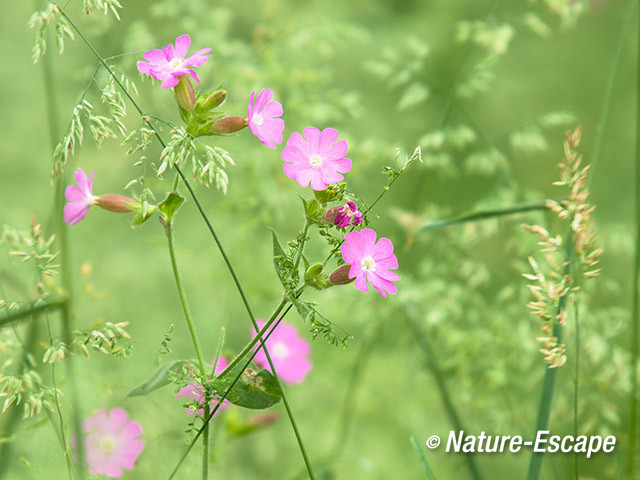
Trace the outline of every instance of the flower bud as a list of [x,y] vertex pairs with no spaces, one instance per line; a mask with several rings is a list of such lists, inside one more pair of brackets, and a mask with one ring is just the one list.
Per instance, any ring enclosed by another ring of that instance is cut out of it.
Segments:
[[226,117],[215,121],[211,128],[211,132],[215,134],[227,134],[236,132],[244,128],[248,125],[246,117],[234,116],[236,117]]
[[322,263],[316,263],[308,268],[304,275],[304,279],[306,283],[309,283],[314,281],[318,275],[322,272],[323,268],[324,268]]
[[218,90],[209,95],[202,104],[202,110],[210,110],[215,108],[222,104],[226,100],[227,92],[224,90]]
[[351,266],[347,264],[340,267],[330,274],[329,279],[332,285],[345,285],[350,283],[354,281],[356,277],[349,279],[349,273]]
[[334,224],[337,215],[342,207],[343,206],[335,206],[326,210],[322,217],[324,221],[332,225]]
[[194,90],[193,86],[190,81],[188,75],[180,75],[180,79],[178,84],[174,87],[174,91],[178,104],[185,110],[192,111],[195,107],[196,103],[196,99]]
[[96,197],[95,204],[106,210],[113,211],[111,212],[127,213],[133,211],[132,205],[136,203],[134,199],[118,195],[102,195],[104,196]]

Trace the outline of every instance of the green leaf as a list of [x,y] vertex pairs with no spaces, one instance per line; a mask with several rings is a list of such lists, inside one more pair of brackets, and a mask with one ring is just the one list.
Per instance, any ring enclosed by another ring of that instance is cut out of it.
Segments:
[[172,383],[171,375],[174,374],[179,373],[184,365],[191,364],[193,362],[186,360],[177,360],[163,366],[153,373],[150,378],[138,387],[132,390],[126,397],[145,396],[158,389]]
[[183,203],[184,203],[185,199],[176,192],[170,192],[167,197],[159,206],[161,212],[163,217],[167,223],[171,222],[173,216]]
[[292,267],[290,260],[283,250],[275,232],[272,229],[273,251],[273,257],[274,267],[279,278],[284,287],[287,288],[290,278],[290,271]]
[[312,319],[315,314],[314,310],[309,306],[309,304],[299,299],[294,296],[293,295],[290,299],[293,304],[301,317],[304,321],[311,318]]
[[281,398],[281,393],[276,379],[269,371],[264,369],[259,371],[253,364],[242,371],[243,365],[238,364],[228,372],[224,372],[214,379],[212,383],[212,387],[217,394],[221,396],[225,395],[238,375],[241,375],[233,387],[226,396],[229,401],[236,405],[251,409],[265,409],[279,402]]

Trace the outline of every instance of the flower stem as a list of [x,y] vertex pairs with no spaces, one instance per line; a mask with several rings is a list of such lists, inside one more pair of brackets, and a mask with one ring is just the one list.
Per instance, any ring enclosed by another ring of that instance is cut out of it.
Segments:
[[[221,397],[209,415],[205,420],[205,425],[207,425],[216,413],[235,385],[240,378],[245,369],[247,368],[259,350],[255,349],[246,361],[241,371],[237,374],[235,378]],[[204,427],[202,427],[196,434],[187,448],[187,449],[177,464],[168,478],[168,480],[172,480],[189,453],[199,438],[203,433]],[[286,310],[282,313],[281,317],[276,321],[270,332],[264,337],[264,341],[266,341],[291,309],[292,305],[289,305]],[[276,318],[277,314],[275,312],[267,323],[271,322],[271,318]]]
[[[196,353],[198,361],[201,376],[204,382],[206,375],[206,369],[205,364],[190,310],[187,301],[177,263],[175,253],[172,225],[172,220],[164,223],[167,237],[172,268],[180,300],[184,314]],[[209,453],[209,424],[204,425],[203,439],[202,480],[208,480]],[[209,414],[209,396],[205,391],[205,415]]]

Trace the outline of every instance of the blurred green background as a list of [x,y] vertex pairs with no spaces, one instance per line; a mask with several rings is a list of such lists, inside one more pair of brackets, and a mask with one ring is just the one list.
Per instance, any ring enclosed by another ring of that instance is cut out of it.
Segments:
[[[536,212],[414,234],[416,227],[457,212],[503,207],[565,195],[550,184],[557,179],[565,131],[582,124],[584,161],[592,163],[599,127],[605,129],[599,159],[592,171],[592,196],[600,243],[604,247],[603,274],[588,286],[581,307],[580,433],[618,436],[616,451],[579,462],[582,478],[621,478],[625,468],[630,384],[628,351],[633,243],[636,48],[636,21],[625,40],[606,124],[599,125],[615,53],[629,10],[627,1],[456,1],[197,1],[123,2],[120,23],[99,13],[83,14],[80,1],[70,1],[67,12],[104,57],[130,52],[112,62],[138,84],[138,102],[148,114],[180,123],[171,94],[139,76],[134,66],[145,50],[162,47],[184,32],[192,36],[192,49],[211,46],[214,57],[198,71],[204,89],[223,84],[229,95],[224,110],[230,115],[244,115],[251,90],[271,87],[285,108],[285,137],[308,126],[336,128],[348,142],[353,168],[347,177],[351,189],[370,204],[386,186],[383,165],[399,165],[421,145],[424,163],[413,163],[376,208],[372,228],[394,242],[400,265],[397,295],[386,299],[345,286],[311,294],[322,314],[354,336],[346,349],[313,340],[313,369],[303,384],[286,389],[318,478],[346,479],[425,478],[410,438],[414,434],[421,445],[432,434],[445,438],[451,428],[429,360],[436,362],[467,432],[532,437],[545,365],[538,351],[539,321],[526,310],[529,294],[521,274],[529,271],[526,257],[537,254],[536,238],[519,228],[521,223],[538,223],[564,233],[551,214]],[[127,393],[150,375],[165,331],[175,323],[168,360],[192,357],[192,348],[174,285],[163,229],[155,218],[133,230],[126,218],[93,208],[85,220],[69,229],[73,280],[75,326],[85,329],[104,321],[130,323],[133,351],[127,361],[96,353],[77,363],[85,417],[97,409],[121,406],[143,426],[146,446],[137,466],[123,478],[166,478],[186,447],[188,418],[169,387],[142,398],[125,399]],[[267,317],[280,300],[280,287],[272,265],[270,227],[283,239],[292,238],[304,222],[297,196],[310,194],[283,175],[279,153],[265,148],[247,129],[234,136],[204,139],[229,151],[234,160],[228,194],[198,186],[198,193],[223,242],[258,316]],[[43,63],[32,65],[29,18],[39,2],[5,3],[0,21],[5,83],[0,91],[2,162],[0,223],[27,229],[34,214],[47,231],[52,231],[51,143]],[[222,327],[226,328],[226,348],[235,352],[249,340],[249,322],[231,278],[190,198],[176,218],[177,256],[206,357],[213,357]],[[230,438],[225,432],[226,417],[250,418],[257,413],[234,407],[214,422],[215,478],[305,479],[301,456],[282,405],[276,406],[280,421],[244,437]],[[13,434],[8,479],[64,478],[64,458],[48,419],[22,421]],[[47,54],[53,76],[55,145],[66,130],[72,111],[98,62],[80,41],[66,41],[64,55],[58,55],[52,35]],[[97,149],[88,136],[66,167],[95,171],[94,192],[119,194],[127,183],[145,172],[114,138]],[[567,325],[568,363],[560,371],[549,430],[560,435],[573,433],[574,326]],[[0,277],[7,301],[26,301],[36,296],[33,268],[11,259],[4,244]],[[523,478],[530,452],[474,456],[482,478]],[[438,479],[471,478],[463,455],[447,454],[442,447],[425,453]],[[546,455],[542,478],[574,478],[572,455]],[[177,478],[193,478],[199,474],[200,457],[194,450]],[[161,198],[171,186],[148,170],[148,185]],[[34,356],[39,362],[49,339],[42,327]],[[320,261],[327,248],[314,236],[309,250]],[[126,126],[138,129],[141,120],[130,105]],[[292,311],[287,318],[307,336],[308,327]],[[100,110],[99,89],[93,85],[87,98]],[[145,154],[153,162],[161,152],[156,145]],[[66,391],[63,365],[58,363],[61,390]],[[63,410],[68,419],[69,395],[63,396]],[[96,84],[104,86],[107,72],[100,72]],[[43,367],[40,373],[48,383],[51,369]]]

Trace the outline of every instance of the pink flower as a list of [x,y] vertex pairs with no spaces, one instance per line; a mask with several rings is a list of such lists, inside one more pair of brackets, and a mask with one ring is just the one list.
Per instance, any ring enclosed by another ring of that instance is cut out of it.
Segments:
[[[193,384],[183,387],[176,395],[176,397],[187,397],[191,400],[199,403],[203,403],[205,399],[204,396],[204,392],[201,385],[197,384]],[[228,365],[228,361],[222,355],[219,359],[214,372],[216,374],[222,373]],[[231,404],[225,399],[216,413],[216,415],[222,410],[228,408]],[[192,409],[186,409],[187,415],[194,416],[195,414]],[[218,403],[218,399],[216,398],[211,400],[212,408]],[[204,409],[198,409],[198,415],[203,416],[204,414]]]
[[176,86],[179,82],[179,76],[184,75],[190,75],[195,81],[199,83],[199,79],[194,70],[186,67],[197,67],[202,65],[212,56],[203,54],[211,51],[211,48],[206,48],[199,50],[190,56],[185,58],[191,42],[189,35],[185,34],[177,37],[175,44],[175,49],[171,43],[162,49],[151,49],[144,54],[144,58],[149,62],[139,61],[137,65],[139,71],[150,75],[156,80],[162,81],[162,88],[171,88]]
[[294,179],[303,187],[310,185],[312,189],[317,191],[326,189],[329,184],[342,181],[344,177],[340,174],[350,171],[352,164],[351,160],[345,157],[347,150],[347,142],[343,139],[334,145],[338,137],[338,133],[335,129],[329,128],[321,131],[313,127],[309,127],[304,130],[304,138],[299,132],[294,132],[289,138],[286,146],[282,152],[281,157],[284,162],[283,168],[285,173],[289,178]]
[[[119,408],[113,408],[108,412],[104,409],[98,411],[92,416],[83,422],[83,431],[88,434],[84,437],[86,458],[91,475],[105,475],[112,478],[117,478],[123,476],[123,469],[130,470],[134,467],[137,459],[144,447],[144,442],[138,438],[142,432],[140,425],[134,421],[130,421],[126,412]],[[76,439],[72,436],[72,446],[76,449]]]
[[355,203],[351,201],[347,201],[347,203],[343,206],[338,209],[334,222],[335,225],[339,228],[345,228],[350,225],[357,226],[363,222],[363,216],[361,212],[359,212]]
[[364,230],[351,232],[345,235],[345,240],[341,247],[342,257],[346,263],[351,265],[348,277],[355,278],[355,287],[368,293],[367,281],[385,298],[387,293],[394,295],[397,291],[397,287],[391,282],[400,280],[399,276],[389,270],[398,268],[397,258],[393,252],[393,246],[390,240],[383,237],[376,244],[376,233],[370,229],[362,229]]
[[83,219],[89,210],[90,206],[96,203],[97,197],[93,196],[92,191],[92,186],[93,170],[88,178],[82,169],[78,168],[75,173],[75,179],[78,186],[72,185],[67,186],[65,193],[65,197],[68,202],[64,206],[64,222],[69,223],[72,225],[77,223]]
[[[308,357],[311,349],[310,344],[307,340],[299,337],[295,327],[282,321],[275,331],[270,335],[266,342],[266,345],[278,376],[285,382],[289,384],[297,383],[301,383],[311,369],[312,365]],[[262,368],[270,370],[269,363],[260,342],[258,342],[258,351],[254,359],[255,363]],[[265,322],[260,320],[256,322],[261,330],[264,326]],[[256,337],[255,330],[251,336]]]
[[275,149],[277,144],[281,144],[283,140],[284,120],[276,117],[282,116],[283,112],[282,105],[273,99],[273,90],[263,88],[255,97],[255,91],[251,92],[250,101],[248,107],[248,123],[252,133],[265,145],[270,148]]

